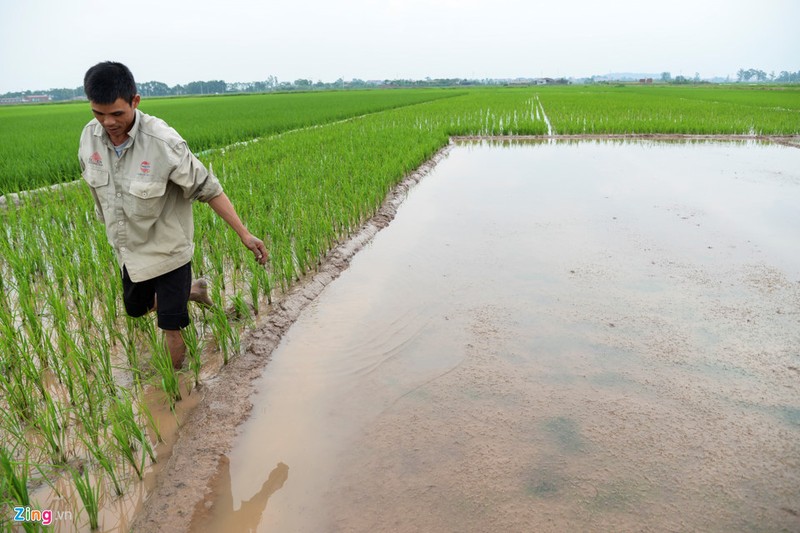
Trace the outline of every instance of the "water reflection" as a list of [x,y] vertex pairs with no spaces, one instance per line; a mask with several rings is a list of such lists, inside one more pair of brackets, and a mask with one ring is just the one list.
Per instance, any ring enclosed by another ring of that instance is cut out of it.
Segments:
[[248,532],[256,531],[261,520],[269,499],[275,492],[282,488],[288,479],[289,467],[281,462],[271,471],[258,492],[249,499],[241,502],[237,510],[234,505],[230,469],[230,461],[227,456],[221,456],[219,462],[217,473],[211,484],[214,498],[203,503],[194,513],[190,527],[190,531],[202,531],[207,533]]
[[636,136],[628,135],[599,135],[595,137],[583,135],[570,136],[566,135],[547,137],[531,137],[517,136],[476,138],[466,137],[459,137],[454,139],[454,144],[466,148],[479,147],[522,148],[536,146],[558,145],[567,146],[604,145],[621,145],[637,147],[646,150],[652,147],[653,143],[662,145],[695,146],[707,147],[711,144],[724,144],[728,146],[776,146],[768,140],[760,138],[747,138],[724,136],[704,136],[698,135],[697,137],[679,136],[674,137],[658,135],[649,136],[643,135]]

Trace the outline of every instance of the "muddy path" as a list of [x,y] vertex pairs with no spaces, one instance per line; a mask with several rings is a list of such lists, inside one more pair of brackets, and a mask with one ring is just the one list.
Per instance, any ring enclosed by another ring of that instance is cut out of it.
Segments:
[[[242,334],[243,353],[235,358],[214,377],[206,380],[193,394],[199,395],[199,401],[180,430],[179,437],[141,511],[134,519],[132,531],[186,531],[194,523],[202,522],[213,501],[213,482],[226,467],[227,455],[233,446],[238,428],[248,417],[252,408],[252,398],[257,392],[254,383],[262,374],[282,336],[310,303],[347,268],[353,256],[392,220],[410,188],[420,181],[453,147],[455,139],[431,159],[402,181],[389,195],[375,216],[364,225],[354,236],[331,251],[317,273],[303,280],[263,311],[256,326]],[[549,138],[560,141],[599,139],[642,139],[688,141],[723,140],[730,141],[768,141],[800,148],[800,137],[641,135],[621,136],[558,136]],[[528,139],[545,140],[549,137],[484,137],[467,139],[503,142]]]

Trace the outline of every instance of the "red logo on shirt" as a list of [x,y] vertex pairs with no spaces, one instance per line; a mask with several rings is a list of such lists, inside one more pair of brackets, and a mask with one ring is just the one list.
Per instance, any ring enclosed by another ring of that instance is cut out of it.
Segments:
[[90,157],[90,162],[93,164],[98,165],[102,165],[102,159],[99,153],[98,152],[94,152]]
[[147,161],[143,161],[140,166],[140,169],[143,174],[147,174],[149,173],[151,168],[151,164]]

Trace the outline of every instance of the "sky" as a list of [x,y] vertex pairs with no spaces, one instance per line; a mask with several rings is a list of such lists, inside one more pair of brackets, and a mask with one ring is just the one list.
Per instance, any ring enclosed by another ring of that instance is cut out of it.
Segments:
[[757,68],[766,72],[800,71],[800,3],[796,0],[677,0],[653,2],[641,0],[145,0],[134,2],[112,2],[97,0],[0,0],[0,92],[79,87],[86,69],[99,61],[111,60],[126,63],[138,82],[160,81],[172,86],[193,81],[220,79],[230,82],[265,81],[270,75],[287,82],[302,78],[314,81],[449,78],[583,77],[622,72],[682,75],[688,77],[734,76],[739,69]]

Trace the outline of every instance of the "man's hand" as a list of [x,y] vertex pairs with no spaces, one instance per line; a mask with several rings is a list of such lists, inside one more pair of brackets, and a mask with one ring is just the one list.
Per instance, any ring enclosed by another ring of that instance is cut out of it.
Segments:
[[242,242],[248,249],[252,251],[257,261],[262,265],[267,263],[268,259],[268,254],[264,243],[247,230],[237,214],[232,204],[224,192],[209,201],[209,206],[239,235]]
[[252,251],[257,261],[263,265],[268,261],[268,253],[263,241],[251,234],[249,234],[242,239],[243,244],[250,250]]

